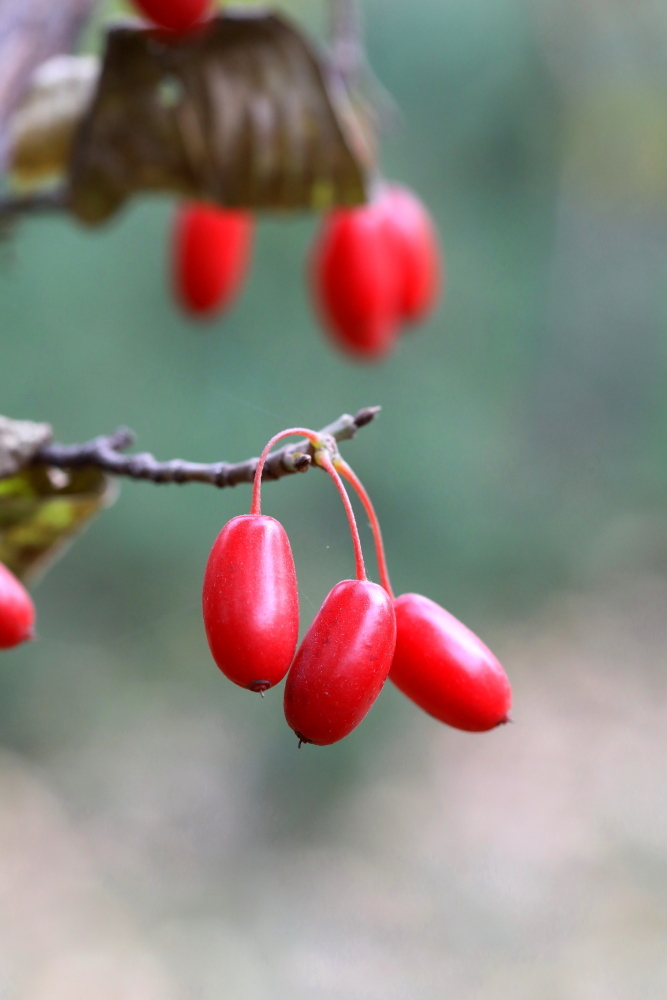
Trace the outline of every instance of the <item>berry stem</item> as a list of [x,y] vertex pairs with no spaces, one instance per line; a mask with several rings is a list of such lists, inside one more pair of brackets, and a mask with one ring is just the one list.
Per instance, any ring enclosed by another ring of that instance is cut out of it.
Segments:
[[250,511],[250,514],[257,515],[261,514],[261,486],[263,469],[270,452],[276,443],[286,437],[297,435],[308,439],[315,449],[321,448],[322,441],[320,435],[311,430],[302,428],[291,428],[282,431],[273,436],[269,441],[262,452],[257,464],[254,477]]
[[332,461],[335,468],[352,486],[358,495],[370,522],[375,544],[377,561],[381,584],[392,599],[394,595],[390,580],[382,535],[378,518],[369,495],[362,483],[348,463],[339,455]]
[[315,460],[332,478],[340,495],[347,514],[355,553],[356,571],[356,579],[362,581],[367,580],[367,576],[364,561],[360,538],[352,505],[344,485],[326,449],[321,448],[316,451]]

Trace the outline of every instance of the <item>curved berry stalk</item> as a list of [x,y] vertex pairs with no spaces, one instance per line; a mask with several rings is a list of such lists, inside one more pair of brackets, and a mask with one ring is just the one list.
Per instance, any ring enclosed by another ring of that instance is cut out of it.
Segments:
[[390,598],[383,588],[367,580],[357,527],[349,497],[327,451],[318,450],[315,459],[334,479],[347,513],[355,549],[357,579],[340,582],[331,590],[307,632],[288,675],[284,698],[286,720],[301,742],[328,745],[343,739],[364,719],[380,692],[390,669],[396,641],[395,615]]
[[[496,657],[474,633],[438,604],[424,596],[408,593],[394,599],[397,631],[396,646],[389,677],[402,692],[428,713],[450,726],[468,731],[486,731],[508,721],[511,704],[511,688],[506,674]],[[388,594],[393,597],[379,522],[369,495],[352,469],[340,456],[336,456],[333,464],[355,489],[369,518],[374,537],[381,580]]]
[[188,31],[205,21],[211,13],[211,0],[134,0],[134,4],[141,13],[156,25],[168,31],[179,33]]
[[31,598],[26,589],[8,568],[0,562],[0,649],[7,649],[34,638],[35,609]]
[[195,316],[206,318],[227,308],[240,291],[248,269],[252,247],[253,219],[249,213],[241,210],[228,210],[201,203],[189,203],[180,207],[175,220],[173,240],[173,282],[176,295],[185,310]]
[[297,434],[319,444],[319,437],[313,432],[296,428],[283,431],[268,442],[258,462],[255,475],[250,513],[233,518],[224,526],[213,545],[206,567],[203,588],[203,617],[210,650],[219,669],[233,682],[245,688],[262,693],[282,680],[291,664],[298,640],[299,622],[298,586],[292,553],[286,532],[277,520],[261,514],[261,478],[265,462],[274,444],[285,437]]

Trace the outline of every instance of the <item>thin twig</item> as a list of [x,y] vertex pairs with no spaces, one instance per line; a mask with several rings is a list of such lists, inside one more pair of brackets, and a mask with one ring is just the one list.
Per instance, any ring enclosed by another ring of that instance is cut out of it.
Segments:
[[65,211],[68,207],[68,194],[66,188],[62,187],[52,191],[31,193],[13,196],[0,197],[0,222],[10,222],[18,217],[34,213],[40,213],[52,211]]
[[332,66],[349,87],[354,87],[360,75],[366,67],[366,58],[363,40],[359,0],[330,0],[329,15],[329,44]]
[[[133,444],[134,434],[126,428],[120,428],[110,435],[98,437],[84,444],[64,445],[50,443],[41,447],[34,456],[33,463],[63,469],[93,466],[113,475],[145,480],[160,484],[198,482],[211,484],[220,488],[234,486],[240,483],[252,483],[258,459],[254,457],[239,463],[220,462],[211,464],[194,463],[179,459],[160,463],[151,453],[125,455],[121,452]],[[267,459],[262,480],[275,480],[294,473],[307,471],[312,462],[314,452],[308,441],[300,441],[277,450]],[[344,414],[318,433],[322,436],[328,435],[339,442],[353,438],[359,429],[372,421],[381,407],[368,407],[358,411],[354,416]]]
[[363,98],[369,115],[374,122],[375,129],[379,132],[395,131],[402,122],[402,116],[392,96],[376,77],[369,64],[365,46],[360,0],[329,0],[329,67],[335,77],[342,81],[348,91],[354,91],[358,99]]

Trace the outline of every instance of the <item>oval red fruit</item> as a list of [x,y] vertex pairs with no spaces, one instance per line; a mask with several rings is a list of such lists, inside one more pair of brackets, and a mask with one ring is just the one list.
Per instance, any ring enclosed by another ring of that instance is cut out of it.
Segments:
[[262,515],[242,515],[231,520],[223,528],[212,547],[205,573],[203,589],[203,615],[208,643],[217,666],[234,683],[255,691],[263,691],[280,682],[291,664],[298,640],[299,618],[297,579],[289,540],[283,526],[273,518]]
[[211,0],[133,0],[137,9],[156,25],[169,31],[178,32],[188,31],[204,21],[210,13],[211,7]]
[[253,218],[249,213],[239,210],[223,210],[211,205],[194,203],[181,207],[176,218],[173,243],[174,262],[173,266],[175,290],[184,308],[192,314],[206,316],[227,307],[240,289],[248,268],[252,246]]
[[394,651],[396,631],[395,616],[391,601],[384,589],[373,583],[363,580],[346,580],[337,584],[328,595],[303,640],[288,676],[284,698],[285,719],[301,741],[321,745],[332,744],[344,738],[362,721],[378,696],[388,674]]
[[316,303],[326,328],[339,347],[356,357],[369,360],[378,359],[391,351],[398,334],[399,314],[398,310],[395,254],[384,229],[382,212],[378,211],[377,202],[353,208],[335,210],[326,216],[311,258],[311,282]]
[[475,634],[442,607],[426,597],[416,594],[404,594],[394,601],[397,624],[397,640],[390,678],[403,693],[428,713],[445,723],[459,729],[476,732],[489,730],[507,721],[511,703],[511,688],[504,670],[494,655]]
[[8,568],[0,562],[0,649],[7,649],[34,638],[35,609],[31,598],[26,589]]
[[442,284],[443,263],[437,231],[428,211],[418,197],[408,189],[398,185],[386,185],[378,200],[383,210],[386,229],[399,263],[399,312],[402,319],[411,324],[425,319],[436,303]]

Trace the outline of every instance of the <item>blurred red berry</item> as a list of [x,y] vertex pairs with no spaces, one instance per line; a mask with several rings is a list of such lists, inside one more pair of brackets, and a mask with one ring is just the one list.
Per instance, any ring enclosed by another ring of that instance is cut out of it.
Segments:
[[34,637],[35,609],[31,598],[26,589],[8,568],[0,562],[0,649],[8,649]]
[[334,210],[326,216],[311,258],[311,280],[314,297],[325,326],[335,342],[345,351],[361,359],[376,360],[388,354],[394,345],[398,332],[399,316],[395,253],[384,228],[384,215],[375,201],[355,208]]
[[175,32],[186,32],[205,20],[211,11],[211,0],[134,0],[134,4],[141,13],[159,27]]
[[176,220],[173,241],[173,277],[176,294],[186,311],[196,315],[205,316],[221,310],[228,306],[239,291],[248,269],[252,246],[253,219],[249,212],[238,210],[225,210],[206,204],[191,203],[180,208]]
[[427,210],[418,197],[407,188],[397,185],[385,185],[378,199],[378,205],[383,211],[388,238],[392,242],[398,262],[399,286],[399,309],[401,318],[408,323],[415,323],[424,319],[435,306],[442,285],[443,275],[442,256],[437,231]]
[[486,731],[506,722],[511,705],[511,688],[504,670],[494,655],[475,634],[442,607],[424,596],[408,593],[397,598],[394,603],[397,627],[396,649],[389,677],[399,689],[425,711],[451,727],[474,732]]

